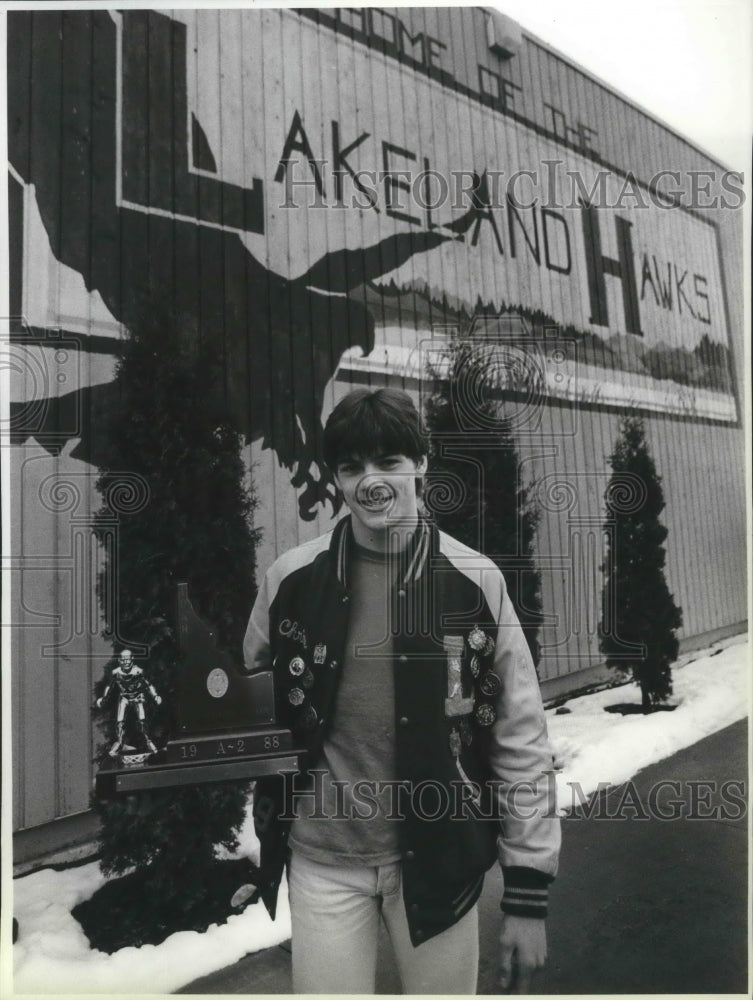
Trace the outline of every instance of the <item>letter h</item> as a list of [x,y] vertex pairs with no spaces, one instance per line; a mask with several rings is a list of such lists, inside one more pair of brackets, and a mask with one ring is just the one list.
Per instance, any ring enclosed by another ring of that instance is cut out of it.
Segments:
[[618,255],[617,260],[603,255],[597,209],[594,205],[582,204],[581,208],[586,257],[591,315],[588,322],[601,326],[609,326],[605,274],[621,279],[626,331],[641,336],[637,289],[634,272],[632,244],[630,231],[632,223],[619,216],[615,216],[617,235]]

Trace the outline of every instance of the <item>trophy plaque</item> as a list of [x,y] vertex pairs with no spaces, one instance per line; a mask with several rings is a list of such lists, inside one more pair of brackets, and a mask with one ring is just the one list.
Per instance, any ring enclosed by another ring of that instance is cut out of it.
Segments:
[[98,796],[109,797],[118,794],[207,782],[257,778],[282,772],[300,770],[301,749],[295,747],[291,730],[276,725],[272,671],[245,674],[237,667],[229,653],[218,648],[213,631],[196,613],[189,600],[187,583],[177,585],[177,626],[179,647],[183,653],[183,662],[176,684],[175,728],[165,747],[151,754],[134,755],[130,764],[127,755],[105,762],[96,775],[95,786]]

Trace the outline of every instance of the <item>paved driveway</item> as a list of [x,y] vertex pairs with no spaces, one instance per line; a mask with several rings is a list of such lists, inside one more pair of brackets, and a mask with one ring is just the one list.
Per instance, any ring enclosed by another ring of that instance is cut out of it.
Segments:
[[[630,786],[611,789],[603,811],[612,817],[622,800],[625,819],[570,818],[565,820],[561,872],[553,887],[548,922],[550,963],[535,985],[537,992],[553,994],[637,993],[747,993],[747,811],[736,818],[725,818],[735,807],[722,799],[721,784],[733,780],[743,783],[747,798],[747,721],[742,721],[639,773]],[[191,984],[179,992],[223,994],[291,992],[289,944],[248,956],[230,967]],[[481,956],[479,991],[482,995],[499,993],[495,980],[496,939],[500,921],[501,876],[494,870],[488,877],[480,904]],[[658,802],[665,813],[671,813],[671,800],[677,798],[676,811],[701,815],[717,812],[716,818],[641,819],[635,815],[647,810],[652,791],[662,781],[679,782],[679,795],[675,796],[676,786],[664,786]],[[380,993],[400,993],[387,939],[382,935],[377,988]]]

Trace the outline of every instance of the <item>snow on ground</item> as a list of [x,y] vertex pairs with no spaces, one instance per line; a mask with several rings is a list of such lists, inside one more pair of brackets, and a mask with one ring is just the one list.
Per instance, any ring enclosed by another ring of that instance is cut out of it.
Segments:
[[566,809],[581,801],[571,786],[577,782],[584,796],[594,792],[600,784],[620,784],[648,765],[661,760],[746,716],[749,708],[750,662],[749,646],[744,638],[736,637],[710,650],[691,654],[682,658],[683,667],[673,670],[673,694],[669,702],[677,706],[674,711],[627,715],[605,711],[607,706],[641,702],[639,687],[632,683],[571,699],[564,705],[570,713],[558,715],[554,709],[547,711],[548,728],[557,763],[563,767],[557,778],[559,809]]
[[[284,879],[281,887],[276,921],[271,921],[262,903],[251,905],[222,925],[213,925],[204,933],[189,931],[175,933],[159,945],[144,945],[138,948],[124,948],[110,955],[92,949],[79,924],[70,913],[76,905],[93,894],[104,882],[97,862],[61,871],[44,869],[14,881],[14,912],[20,927],[19,939],[14,947],[14,993],[55,994],[160,994],[172,992],[197,978],[236,962],[250,952],[278,944],[290,937],[290,916]],[[238,854],[258,859],[258,845],[247,817]]]
[[[45,869],[14,880],[14,911],[20,926],[19,940],[14,947],[15,993],[56,994],[118,994],[130,996],[171,992],[200,977],[233,963],[248,953],[280,943],[290,936],[290,918],[285,887],[281,888],[277,919],[272,923],[261,903],[252,905],[220,926],[214,925],[204,933],[178,932],[159,945],[122,949],[111,956],[91,949],[71,910],[77,903],[91,896],[104,881],[95,862],[62,871]],[[736,637],[709,650],[685,656],[674,673],[674,711],[647,715],[622,715],[604,710],[607,705],[641,701],[637,687],[629,684],[568,700],[568,715],[547,711],[550,736],[562,771],[558,776],[558,797],[561,808],[578,802],[569,783],[578,783],[584,795],[596,790],[600,783],[621,783],[645,767],[748,715],[750,650],[744,638]],[[249,819],[242,829],[240,854],[258,859],[258,848]]]

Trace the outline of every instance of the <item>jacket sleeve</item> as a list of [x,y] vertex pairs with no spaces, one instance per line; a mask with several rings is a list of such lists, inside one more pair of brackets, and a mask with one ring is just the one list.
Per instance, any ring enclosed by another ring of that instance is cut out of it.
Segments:
[[243,644],[243,654],[245,670],[250,673],[271,668],[271,657],[269,635],[270,586],[269,579],[269,573],[267,573],[259,590],[248,623]]
[[548,885],[556,874],[561,836],[559,819],[556,813],[556,789],[552,755],[537,675],[525,637],[500,574],[499,615],[494,667],[502,682],[490,742],[490,760],[501,823],[501,834],[498,839],[499,860],[503,870],[505,886],[502,908],[504,912],[533,917],[546,917]]

